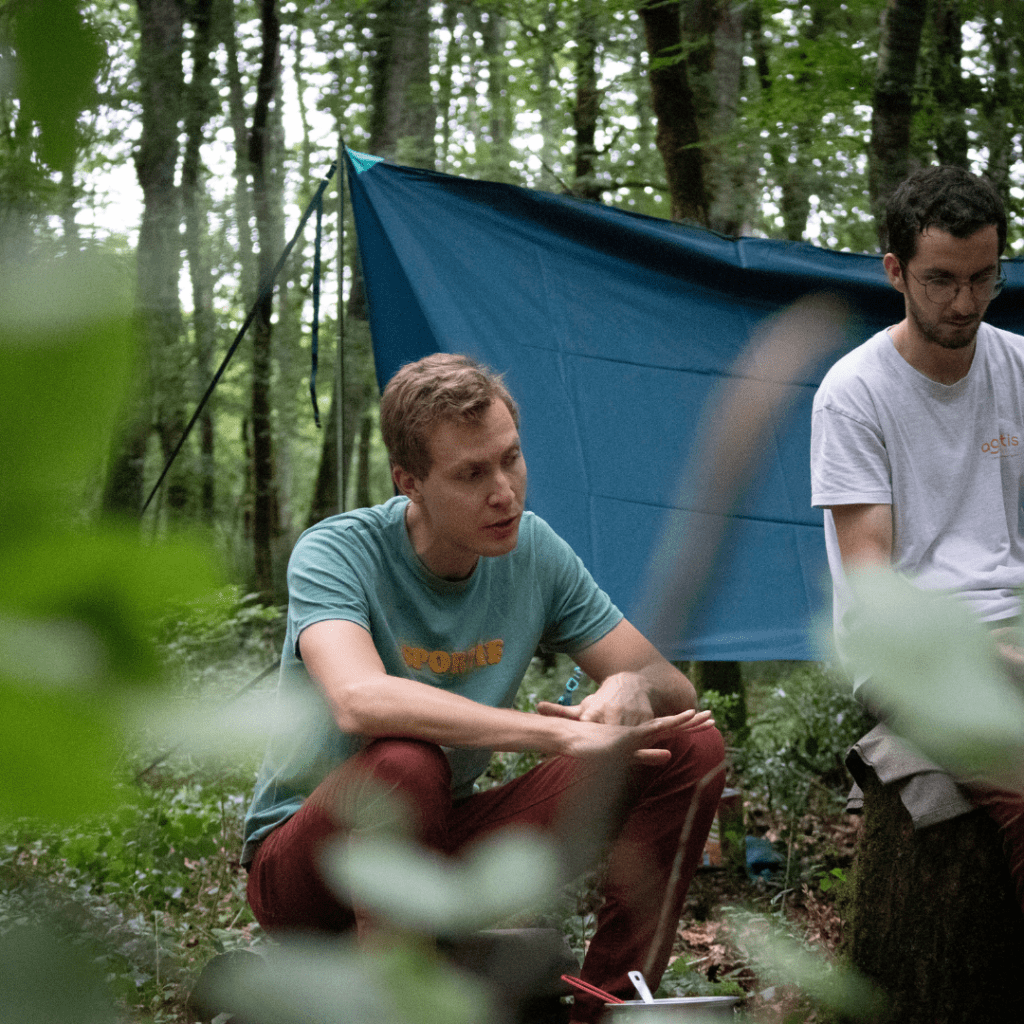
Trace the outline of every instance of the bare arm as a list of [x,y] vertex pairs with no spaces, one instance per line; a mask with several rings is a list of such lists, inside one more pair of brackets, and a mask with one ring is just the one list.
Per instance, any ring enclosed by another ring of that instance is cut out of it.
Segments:
[[582,722],[633,725],[666,715],[675,715],[696,707],[696,692],[685,675],[668,662],[644,636],[626,620],[622,620],[606,636],[577,654],[575,660],[588,675],[600,684],[598,690],[575,706],[567,708],[547,703],[538,705],[538,711],[545,715],[571,717]]
[[869,563],[891,564],[893,542],[892,506],[888,504],[853,504],[830,507],[844,568],[849,569],[858,564]]
[[309,674],[323,688],[339,728],[346,732],[368,736],[405,736],[449,746],[516,751],[528,750],[579,757],[616,753],[635,753],[640,760],[658,761],[666,752],[647,748],[665,733],[701,719],[692,712],[661,716],[633,726],[571,721],[487,706],[412,679],[388,675],[367,631],[356,623],[329,619],[306,628],[299,637],[300,652]]

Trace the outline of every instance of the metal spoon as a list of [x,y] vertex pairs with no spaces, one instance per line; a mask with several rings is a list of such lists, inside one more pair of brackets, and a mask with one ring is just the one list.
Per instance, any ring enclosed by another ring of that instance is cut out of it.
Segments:
[[655,1002],[654,998],[650,991],[642,973],[636,969],[628,972],[629,977],[644,1003],[651,1003]]

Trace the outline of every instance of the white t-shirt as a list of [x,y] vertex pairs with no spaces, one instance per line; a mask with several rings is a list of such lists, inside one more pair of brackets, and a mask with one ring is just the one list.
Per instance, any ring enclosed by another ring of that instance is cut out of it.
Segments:
[[[1024,337],[983,324],[978,331],[976,352],[967,376],[950,386],[933,381],[909,365],[897,351],[888,330],[879,333],[838,361],[826,374],[813,404],[811,456],[812,504],[817,507],[865,503],[893,505],[893,566],[921,588],[957,592],[983,622],[1019,615],[1018,588],[1024,586],[1024,545],[1021,534],[1021,505],[1024,476]],[[832,514],[825,508],[826,545],[834,589],[834,616],[839,631],[848,600]]]

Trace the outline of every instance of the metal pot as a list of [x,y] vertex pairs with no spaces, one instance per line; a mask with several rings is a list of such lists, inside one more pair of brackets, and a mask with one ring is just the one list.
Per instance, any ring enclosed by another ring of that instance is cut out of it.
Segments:
[[601,1024],[670,1024],[677,1021],[681,1024],[693,1024],[700,1021],[713,1021],[731,1019],[742,997],[732,996],[705,996],[701,997],[683,997],[659,999],[649,1004],[639,1000],[619,1003],[606,1003],[606,1010]]

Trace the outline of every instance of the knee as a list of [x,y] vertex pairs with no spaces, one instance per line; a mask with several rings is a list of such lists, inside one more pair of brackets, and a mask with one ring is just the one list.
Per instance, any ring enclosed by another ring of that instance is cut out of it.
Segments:
[[684,762],[693,774],[713,773],[716,768],[720,768],[724,777],[725,763],[725,749],[723,737],[717,728],[712,727],[697,731],[687,731],[681,730],[673,733],[666,744],[673,753],[673,762]]
[[709,772],[720,765],[724,775],[725,761],[725,747],[722,735],[717,728],[711,728],[690,734],[692,755],[697,763]]
[[401,833],[408,830],[426,845],[439,848],[443,846],[451,804],[451,768],[441,748],[435,744],[405,738],[385,738],[370,743],[359,756],[361,773],[374,784],[369,795],[373,796],[376,817],[384,814]]
[[382,782],[400,789],[419,789],[425,786],[434,787],[447,791],[451,784],[451,769],[446,757],[439,745],[414,739],[389,737],[375,740],[368,744],[358,756],[362,770],[371,774]]

